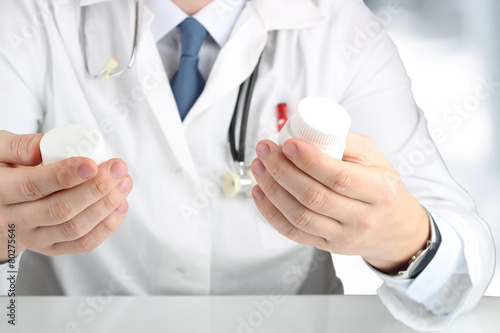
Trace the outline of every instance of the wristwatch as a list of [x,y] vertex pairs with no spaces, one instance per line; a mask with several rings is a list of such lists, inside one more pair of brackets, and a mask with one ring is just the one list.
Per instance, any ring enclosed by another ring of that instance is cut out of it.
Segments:
[[397,279],[409,279],[416,278],[427,266],[431,261],[435,255],[438,249],[441,242],[441,235],[438,228],[429,212],[427,212],[429,218],[431,230],[431,236],[429,241],[428,239],[426,248],[419,251],[411,258],[406,269],[407,270],[400,271],[395,275],[390,276]]

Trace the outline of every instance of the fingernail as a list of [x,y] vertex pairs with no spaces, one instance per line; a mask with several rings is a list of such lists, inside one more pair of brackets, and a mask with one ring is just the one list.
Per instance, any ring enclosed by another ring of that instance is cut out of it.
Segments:
[[270,152],[270,149],[268,145],[264,143],[260,143],[256,148],[257,155],[262,158],[265,159],[266,159]]
[[111,166],[110,171],[111,176],[115,179],[119,179],[124,177],[127,173],[127,169],[125,165],[123,163],[119,162],[116,162]]
[[119,214],[121,214],[125,212],[127,208],[127,204],[125,200],[124,200],[115,211]]
[[117,186],[120,191],[120,192],[125,193],[129,191],[131,187],[132,184],[129,178],[128,177],[124,179],[123,179]]
[[252,170],[255,174],[255,175],[259,177],[263,175],[266,170],[266,169],[263,163],[258,159],[256,159],[252,165]]
[[255,186],[252,190],[252,193],[254,197],[257,201],[260,201],[264,199],[265,198],[265,194],[264,193],[259,186]]
[[293,143],[285,143],[283,147],[283,151],[287,157],[293,158],[298,154],[298,150],[297,146]]
[[83,164],[78,168],[77,172],[80,177],[84,179],[89,179],[93,177],[96,173],[94,169],[94,168],[89,165],[85,164]]

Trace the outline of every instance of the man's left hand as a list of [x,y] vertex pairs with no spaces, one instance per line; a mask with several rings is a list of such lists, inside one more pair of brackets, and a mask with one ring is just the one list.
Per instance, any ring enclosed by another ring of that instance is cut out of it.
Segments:
[[268,140],[260,141],[256,150],[259,157],[252,163],[252,170],[259,184],[255,186],[252,192],[257,207],[263,216],[278,232],[296,242],[334,253],[350,255],[360,255],[371,265],[381,271],[392,274],[405,267],[412,256],[424,247],[430,235],[430,225],[426,211],[406,190],[402,181],[396,171],[375,143],[368,137],[349,132],[342,162],[325,154],[309,143],[295,139],[288,140],[282,148]]

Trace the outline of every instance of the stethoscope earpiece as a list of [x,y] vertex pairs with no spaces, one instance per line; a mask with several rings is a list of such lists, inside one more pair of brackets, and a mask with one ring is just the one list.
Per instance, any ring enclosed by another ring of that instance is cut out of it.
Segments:
[[106,81],[110,79],[110,76],[114,70],[118,67],[119,64],[116,58],[109,58],[104,67],[104,71],[105,71],[104,75],[100,78],[102,81]]

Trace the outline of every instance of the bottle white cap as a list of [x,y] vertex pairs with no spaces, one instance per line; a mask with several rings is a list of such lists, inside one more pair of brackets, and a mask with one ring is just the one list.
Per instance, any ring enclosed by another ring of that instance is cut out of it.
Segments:
[[68,125],[50,130],[44,135],[40,143],[40,147],[43,163],[45,165],[58,162],[64,159],[72,157],[84,157],[89,158],[95,161],[98,166],[107,160],[107,156],[105,148],[104,139],[102,134],[99,130],[84,126],[78,125]]
[[351,118],[343,107],[328,98],[318,97],[308,97],[299,102],[297,111],[288,121],[278,136],[278,145],[283,145],[286,140],[293,138],[301,139],[315,145],[324,152],[338,159],[342,158],[346,142],[346,137],[351,126]]

